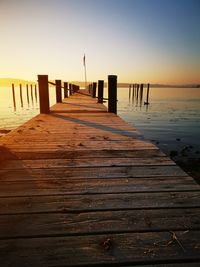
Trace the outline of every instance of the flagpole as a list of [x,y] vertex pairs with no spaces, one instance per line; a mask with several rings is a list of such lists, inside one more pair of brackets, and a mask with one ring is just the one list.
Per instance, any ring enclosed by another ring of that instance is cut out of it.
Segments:
[[85,55],[84,53],[83,61],[85,73],[85,90],[87,87],[87,81],[86,68],[86,64]]

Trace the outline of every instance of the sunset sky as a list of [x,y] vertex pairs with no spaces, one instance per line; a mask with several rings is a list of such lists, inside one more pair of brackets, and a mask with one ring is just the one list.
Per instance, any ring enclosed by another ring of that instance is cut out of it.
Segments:
[[200,83],[200,0],[0,0],[0,31],[1,35],[0,48],[0,78],[7,78],[7,77],[36,80],[38,74],[48,74],[50,79],[75,80],[84,80],[83,57],[85,52],[86,58],[88,80],[93,81],[100,79],[106,80],[108,74],[117,74],[119,82],[142,82],[175,84],[180,83]]

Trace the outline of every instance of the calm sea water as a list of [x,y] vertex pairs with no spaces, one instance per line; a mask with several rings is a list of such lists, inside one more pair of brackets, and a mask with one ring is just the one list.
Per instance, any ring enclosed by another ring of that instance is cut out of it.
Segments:
[[137,127],[146,139],[149,139],[157,144],[161,149],[169,154],[171,150],[182,152],[183,155],[186,154],[193,157],[199,157],[200,145],[200,88],[150,88],[150,103],[147,107],[143,104],[146,99],[146,89],[144,92],[142,101],[133,99],[131,94],[130,101],[128,89],[120,90],[118,95],[119,105],[118,114],[125,120],[132,125]]
[[[144,138],[152,140],[166,152],[172,150],[176,150],[180,151],[184,149],[195,156],[199,157],[200,145],[200,88],[150,88],[149,105],[144,105],[144,101],[146,100],[146,89],[144,89],[143,98],[138,97],[138,101],[131,91],[130,98],[129,97],[129,88],[118,88],[118,115],[126,121],[139,129]],[[13,100],[12,89],[0,87],[0,129],[12,129],[17,127],[39,113],[38,92],[37,95],[34,87],[31,94],[30,87],[27,95],[27,91],[25,87],[22,90],[22,96],[23,102],[21,101],[19,88],[16,87],[15,94],[16,107],[14,109]],[[50,103],[51,105],[55,104],[55,88],[50,88]],[[107,96],[107,92],[105,90],[105,96]]]

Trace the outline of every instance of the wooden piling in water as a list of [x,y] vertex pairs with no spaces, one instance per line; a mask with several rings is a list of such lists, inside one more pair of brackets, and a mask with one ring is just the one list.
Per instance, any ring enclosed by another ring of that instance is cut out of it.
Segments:
[[35,97],[37,103],[37,86],[35,84]]
[[140,87],[140,107],[142,105],[143,93],[143,84],[141,84]]
[[31,99],[33,103],[33,91],[32,84],[30,85],[31,91]]
[[111,112],[117,114],[117,76],[115,75],[109,75],[108,78],[108,112]]
[[49,90],[48,79],[48,75],[38,75],[38,85],[39,91],[40,113],[43,113],[48,114],[50,112],[49,101]]
[[139,84],[137,84],[136,95],[136,100],[138,100],[139,87]]
[[150,84],[148,83],[147,85],[147,89],[146,102],[144,102],[144,105],[149,105],[149,92]]
[[135,90],[135,84],[133,84],[132,87],[132,104],[134,102]]
[[68,82],[64,82],[64,98],[68,98]]
[[95,98],[96,96],[96,89],[97,83],[95,82],[93,82],[92,87],[92,97]]
[[12,90],[13,102],[14,110],[16,110],[16,105],[15,92],[14,84],[12,84]]
[[29,106],[29,93],[28,84],[26,84],[26,88],[27,98],[27,102]]
[[62,99],[61,84],[61,80],[55,80],[56,86],[56,103],[62,103]]
[[22,89],[22,84],[18,85],[20,86],[20,95],[21,107],[23,107],[23,102]]
[[131,97],[131,85],[129,85],[129,101]]
[[98,103],[103,103],[103,98],[104,84],[104,80],[98,80]]

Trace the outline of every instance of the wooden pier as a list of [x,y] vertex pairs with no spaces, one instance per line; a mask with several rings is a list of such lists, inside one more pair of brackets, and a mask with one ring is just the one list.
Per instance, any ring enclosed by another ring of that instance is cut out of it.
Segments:
[[0,202],[0,258],[1,266],[29,266],[142,266],[169,267],[200,266],[200,187],[196,182],[167,157],[152,143],[142,140],[136,129],[130,126],[114,113],[108,113],[106,107],[95,99],[89,96],[84,91],[73,95],[52,107],[49,114],[40,114],[0,139]]

